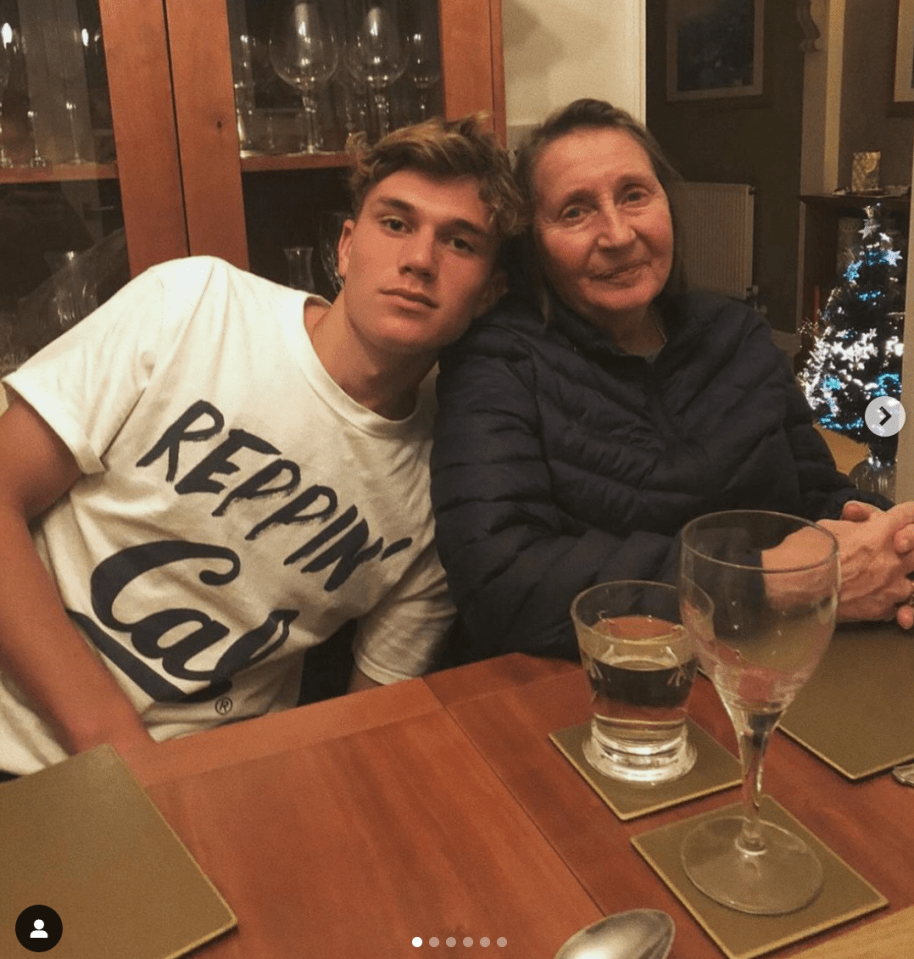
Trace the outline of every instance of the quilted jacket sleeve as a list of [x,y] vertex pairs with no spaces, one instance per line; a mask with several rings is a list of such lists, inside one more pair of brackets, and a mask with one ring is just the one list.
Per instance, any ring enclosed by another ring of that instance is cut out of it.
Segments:
[[542,450],[535,369],[522,338],[496,327],[477,331],[443,358],[438,380],[439,408],[432,458],[432,495],[436,518],[438,547],[453,597],[467,629],[474,659],[512,651],[577,658],[577,646],[569,615],[571,600],[583,588],[611,578],[675,579],[674,539],[645,531],[621,539],[604,530],[570,521],[552,501],[552,480]]

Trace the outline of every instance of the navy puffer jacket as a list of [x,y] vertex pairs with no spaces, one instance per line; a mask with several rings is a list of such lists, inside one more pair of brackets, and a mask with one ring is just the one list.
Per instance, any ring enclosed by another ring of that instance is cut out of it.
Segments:
[[438,382],[439,407],[431,465],[438,548],[461,619],[453,663],[515,651],[576,658],[577,647],[568,612],[572,600],[584,587],[622,577],[675,582],[679,530],[695,515],[732,508],[772,509],[814,519],[837,517],[847,499],[860,499],[887,506],[884,499],[857,492],[835,466],[827,447],[812,425],[810,410],[764,320],[744,304],[709,294],[691,293],[681,297],[663,318],[668,341],[653,362],[620,352],[597,329],[557,302],[555,319],[548,325],[518,299],[507,299],[441,356]]

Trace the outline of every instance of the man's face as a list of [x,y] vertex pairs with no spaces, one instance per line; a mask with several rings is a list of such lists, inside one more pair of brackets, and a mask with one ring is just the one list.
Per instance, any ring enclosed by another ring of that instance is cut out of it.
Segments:
[[444,181],[406,168],[377,183],[367,194],[356,222],[349,220],[343,228],[339,245],[339,270],[345,281],[342,293],[347,323],[368,349],[382,356],[436,356],[441,348],[459,338],[472,320],[493,304],[496,294],[493,271],[498,243],[492,233],[489,211],[479,196],[478,182],[472,177]]

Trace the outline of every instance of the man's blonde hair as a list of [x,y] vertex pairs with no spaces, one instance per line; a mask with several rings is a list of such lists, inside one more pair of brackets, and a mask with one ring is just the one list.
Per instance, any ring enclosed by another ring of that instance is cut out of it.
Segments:
[[524,203],[513,177],[508,153],[484,127],[485,116],[479,114],[450,121],[438,117],[395,130],[375,144],[369,144],[363,133],[351,138],[348,148],[355,164],[349,178],[354,217],[358,216],[368,192],[377,184],[399,170],[414,170],[436,179],[449,180],[471,177],[478,182],[481,200],[490,211],[492,224],[497,240],[518,234],[524,226]]

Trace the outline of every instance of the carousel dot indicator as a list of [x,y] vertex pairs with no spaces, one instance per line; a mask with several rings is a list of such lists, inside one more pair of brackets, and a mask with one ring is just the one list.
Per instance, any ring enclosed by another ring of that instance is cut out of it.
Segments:
[[414,937],[411,942],[412,945],[417,948],[422,946],[423,940],[419,937]]
[[497,940],[497,945],[500,947],[505,947],[507,944],[507,939],[504,937],[499,937]]

